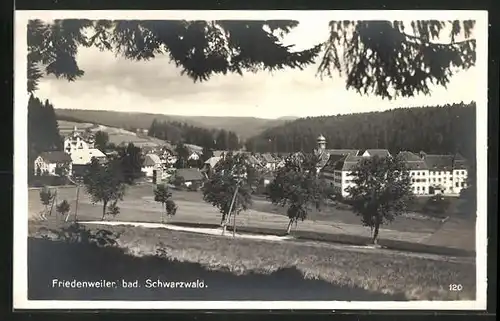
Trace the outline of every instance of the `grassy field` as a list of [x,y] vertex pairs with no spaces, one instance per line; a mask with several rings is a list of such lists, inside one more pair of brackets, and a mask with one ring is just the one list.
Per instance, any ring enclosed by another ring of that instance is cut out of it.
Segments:
[[[444,224],[437,221],[427,220],[419,220],[400,217],[390,225],[384,226],[380,233],[381,243],[385,240],[393,242],[400,242],[403,248],[408,248],[402,243],[413,243],[428,246],[447,247],[465,250],[471,252],[475,251],[475,226],[474,222],[457,218],[448,220]],[[367,241],[370,233],[369,229],[360,225],[359,220],[352,212],[332,207],[320,212],[313,211],[308,220],[301,222],[291,231],[295,235],[305,234],[304,238],[309,238],[316,233],[322,239],[356,244]],[[122,212],[113,220],[127,221],[160,222],[161,212],[161,206],[152,199],[153,187],[149,185],[142,185],[129,188],[123,201],[119,205]],[[203,224],[216,225],[220,223],[221,215],[214,207],[202,201],[201,192],[173,191],[173,198],[179,207],[177,215],[169,220],[173,224]],[[237,229],[259,229],[276,233],[284,233],[288,222],[283,209],[260,199],[254,201],[252,209],[241,213],[237,218]],[[81,189],[78,207],[78,220],[100,220],[102,213],[102,206],[98,204],[92,204],[85,192]],[[39,199],[39,191],[35,189],[29,191],[29,202],[28,206],[31,217],[36,217],[43,207]],[[72,220],[76,209],[76,188],[59,188],[57,200],[67,199],[71,203]]]
[[[475,296],[475,265],[473,259],[448,259],[441,257],[421,257],[375,249],[356,249],[315,242],[277,242],[254,240],[236,239],[220,236],[210,236],[176,231],[135,227],[93,225],[87,228],[94,234],[100,229],[112,231],[116,245],[126,250],[129,255],[142,257],[152,255],[160,256],[172,261],[181,262],[197,262],[207,270],[227,271],[235,275],[245,275],[249,273],[269,274],[281,269],[295,267],[305,279],[319,279],[345,288],[354,287],[385,294],[403,294],[408,300],[473,300]],[[47,222],[30,222],[29,229],[32,238],[48,237],[57,239],[54,233],[68,227],[65,223]],[[459,293],[448,291],[449,284],[457,282],[459,279],[464,290]],[[78,252],[72,252],[67,255],[74,255],[77,260]],[[73,234],[65,232],[66,238],[71,238]]]

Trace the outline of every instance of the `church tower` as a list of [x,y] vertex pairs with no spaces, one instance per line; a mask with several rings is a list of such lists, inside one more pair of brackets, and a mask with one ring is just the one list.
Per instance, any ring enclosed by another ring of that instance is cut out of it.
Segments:
[[318,150],[320,151],[324,151],[326,148],[326,139],[321,133],[317,139]]

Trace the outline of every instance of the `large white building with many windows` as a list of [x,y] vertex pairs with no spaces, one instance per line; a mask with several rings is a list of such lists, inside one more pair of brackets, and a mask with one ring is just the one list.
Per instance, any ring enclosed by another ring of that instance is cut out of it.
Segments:
[[[407,151],[403,151],[398,154],[405,162],[410,174],[412,192],[418,196],[426,196],[440,194],[454,196],[458,196],[463,188],[467,188],[467,177],[468,173],[466,160],[460,154],[452,155],[428,155],[422,152],[418,154]],[[324,165],[320,163],[320,171],[321,175],[326,181],[337,193],[343,197],[349,197],[348,188],[354,185],[353,169],[362,158],[377,156],[382,157],[392,157],[388,150],[382,149],[369,149],[361,153],[357,150],[338,150],[337,154],[334,150],[326,150],[326,141],[322,135],[318,139],[318,150],[324,151],[328,156],[327,162]]]

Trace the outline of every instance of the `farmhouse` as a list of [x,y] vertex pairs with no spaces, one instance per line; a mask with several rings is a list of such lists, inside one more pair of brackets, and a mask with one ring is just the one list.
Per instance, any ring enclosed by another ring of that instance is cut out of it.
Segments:
[[94,139],[92,133],[80,133],[75,125],[72,132],[69,135],[65,137],[64,142],[64,152],[71,155],[74,151],[90,149],[94,147]]
[[47,152],[43,152],[35,159],[34,166],[35,171],[34,175],[43,175],[62,176],[71,175],[72,171],[72,166],[71,157],[66,153],[62,151],[51,151]]
[[270,153],[266,153],[261,155],[262,161],[265,168],[272,171],[276,170],[277,161]]
[[161,160],[159,156],[155,154],[147,154],[144,159],[144,162],[141,170],[145,175],[146,177],[151,178],[155,177],[158,178],[163,177],[163,165]]
[[90,164],[92,158],[96,158],[97,159],[101,162],[105,162],[107,160],[107,156],[102,152],[97,149],[94,148],[90,149],[79,149],[72,152],[70,156],[71,156],[72,164],[75,165],[85,165]]
[[189,187],[193,184],[197,184],[201,185],[201,184],[205,178],[203,174],[199,169],[195,168],[186,168],[182,169],[177,169],[174,176],[174,181],[178,180],[182,181],[185,186]]

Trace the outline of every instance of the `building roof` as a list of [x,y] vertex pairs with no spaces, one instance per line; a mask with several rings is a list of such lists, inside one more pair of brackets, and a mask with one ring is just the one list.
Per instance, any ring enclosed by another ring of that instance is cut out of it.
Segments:
[[268,153],[266,153],[261,155],[262,159],[267,163],[275,163],[276,161],[272,155]]
[[335,155],[330,155],[330,156],[327,163],[326,164],[323,168],[323,171],[328,172],[334,172],[336,166],[339,161],[343,161],[343,159],[348,155],[337,155],[333,154]]
[[335,170],[350,171],[358,164],[358,162],[364,159],[364,157],[360,156],[354,156],[349,154],[349,155],[344,156],[344,158],[338,162],[337,162],[335,166]]
[[99,158],[106,158],[106,155],[98,149],[80,149],[73,151],[71,154],[72,163],[75,164],[86,164],[90,163],[92,158],[94,157]]
[[325,142],[326,140],[326,138],[321,134],[320,134],[317,139],[318,142]]
[[193,152],[200,153],[203,151],[203,147],[197,145],[191,144],[184,144],[185,147],[191,151],[189,152]]
[[405,161],[406,167],[410,170],[425,170],[429,168],[423,159],[417,155],[411,152],[407,151],[402,151],[397,155],[400,157]]
[[453,166],[453,155],[431,155],[427,154],[424,159],[424,160],[427,165],[429,170],[433,170],[446,171],[452,170]]
[[44,152],[39,155],[45,162],[50,163],[64,163],[71,162],[71,158],[70,155],[62,151],[47,151],[49,152]]
[[186,168],[184,169],[177,169],[175,175],[176,177],[180,177],[184,178],[185,181],[196,181],[203,180],[204,177],[202,173],[199,169],[195,168]]
[[155,154],[147,154],[144,159],[144,160],[143,166],[155,166],[161,164],[161,160],[159,156]]
[[359,150],[355,149],[327,149],[326,152],[331,155],[345,155],[350,154],[354,156],[357,156],[359,152]]
[[205,164],[208,164],[211,168],[215,167],[216,164],[220,161],[221,157],[220,156],[218,157],[214,156],[210,158],[205,161]]
[[365,150],[366,151],[364,152],[369,154],[369,156],[374,156],[385,157],[390,156],[390,154],[388,150],[386,149],[369,149]]
[[226,153],[226,151],[220,150],[215,150],[214,149],[213,154],[215,157],[219,157],[223,156],[224,153]]

